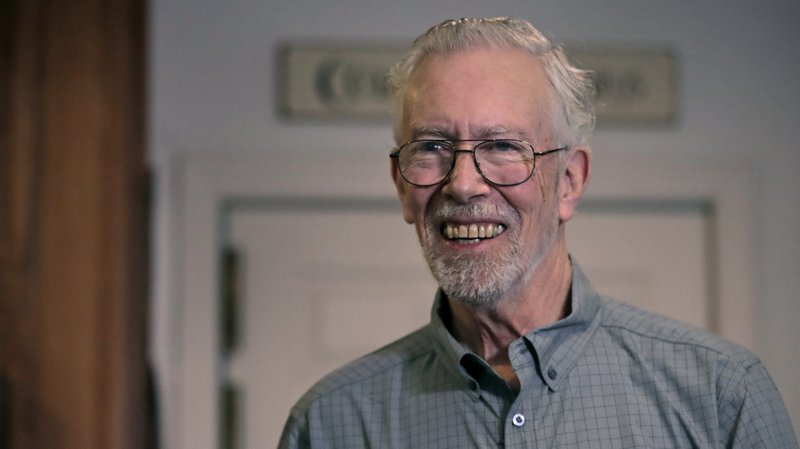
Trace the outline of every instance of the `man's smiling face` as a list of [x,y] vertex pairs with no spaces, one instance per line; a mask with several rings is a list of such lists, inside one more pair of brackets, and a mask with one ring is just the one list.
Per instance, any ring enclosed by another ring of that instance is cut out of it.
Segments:
[[[449,296],[478,307],[491,307],[510,292],[522,290],[558,239],[563,237],[560,224],[568,218],[560,215],[558,196],[559,167],[557,154],[537,159],[534,176],[523,184],[511,187],[498,187],[488,183],[477,170],[470,153],[458,153],[454,169],[442,183],[431,187],[415,187],[403,181],[394,166],[393,173],[406,221],[415,225],[427,262],[440,285]],[[453,140],[507,138],[529,141],[539,152],[555,148],[561,143],[555,141],[551,117],[554,110],[550,87],[537,57],[520,50],[486,48],[432,56],[424,60],[411,77],[404,104],[404,130],[406,139],[448,139]],[[472,149],[473,143],[460,143],[458,149]]]

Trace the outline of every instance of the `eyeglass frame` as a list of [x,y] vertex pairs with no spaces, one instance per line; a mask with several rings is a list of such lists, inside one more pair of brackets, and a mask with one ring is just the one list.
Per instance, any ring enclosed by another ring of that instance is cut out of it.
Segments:
[[[562,151],[567,150],[569,146],[564,146],[559,148],[538,152],[532,144],[526,141],[518,139],[457,139],[453,140],[443,139],[416,139],[407,142],[401,145],[393,152],[388,157],[398,160],[398,170],[405,181],[410,184],[417,187],[431,187],[440,184],[450,177],[455,166],[457,153],[471,153],[473,161],[477,171],[486,182],[492,185],[502,187],[513,187],[527,182],[534,174],[536,165],[535,160],[536,156],[543,156]],[[475,149],[479,146],[490,142],[512,142],[524,144],[531,148],[534,159],[531,170],[527,177],[521,181],[509,184],[498,183],[491,180],[483,173],[477,160]],[[450,167],[445,175],[439,181],[429,184],[421,184],[415,183],[407,179],[400,166],[399,161],[399,155],[403,148],[411,144],[420,142],[429,142],[444,143],[449,145],[453,153],[453,157]],[[457,144],[465,142],[478,142],[473,145],[472,150],[461,149],[457,148]]]

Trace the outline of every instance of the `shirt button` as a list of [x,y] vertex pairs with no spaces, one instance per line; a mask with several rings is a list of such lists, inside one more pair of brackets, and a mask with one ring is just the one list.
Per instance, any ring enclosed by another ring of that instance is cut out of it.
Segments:
[[556,369],[551,367],[551,368],[548,369],[547,374],[547,375],[550,380],[554,380],[557,378],[558,374]]
[[525,416],[522,414],[516,413],[512,418],[512,422],[514,426],[518,427],[522,427],[525,423]]

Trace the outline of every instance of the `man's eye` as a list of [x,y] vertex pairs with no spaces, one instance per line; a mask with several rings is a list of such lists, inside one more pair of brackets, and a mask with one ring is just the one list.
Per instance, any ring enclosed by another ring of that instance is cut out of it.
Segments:
[[492,146],[492,150],[497,151],[504,152],[509,151],[519,151],[519,146],[517,143],[509,141],[495,141]]
[[430,141],[420,142],[418,146],[418,150],[422,152],[439,152],[447,150],[448,146],[444,142]]

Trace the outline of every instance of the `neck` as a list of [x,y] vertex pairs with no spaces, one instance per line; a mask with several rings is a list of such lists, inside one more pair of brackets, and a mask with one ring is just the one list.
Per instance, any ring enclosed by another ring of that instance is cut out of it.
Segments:
[[568,296],[571,280],[571,267],[565,246],[557,244],[552,256],[544,258],[529,281],[521,288],[498,301],[493,308],[477,308],[465,305],[456,299],[449,300],[452,316],[451,329],[456,339],[496,368],[510,367],[508,356],[508,347],[514,340],[536,329],[560,320],[566,315],[568,306]]

